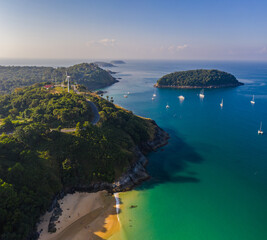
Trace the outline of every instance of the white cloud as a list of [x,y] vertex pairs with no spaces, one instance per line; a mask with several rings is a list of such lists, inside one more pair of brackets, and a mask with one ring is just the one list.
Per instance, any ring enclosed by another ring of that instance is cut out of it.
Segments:
[[188,47],[188,45],[186,44],[182,45],[180,45],[176,46],[176,49],[177,51],[182,50]]
[[105,39],[101,39],[96,41],[94,40],[88,41],[86,45],[89,46],[95,46],[97,45],[102,46],[100,45],[107,47],[111,47],[115,46],[116,42],[116,40],[115,39],[103,38]]
[[182,45],[171,45],[168,47],[167,48],[168,51],[173,52],[177,52],[185,49],[189,46],[186,44]]
[[107,38],[99,40],[99,43],[104,45],[105,46],[114,46],[116,42],[116,40],[114,39],[110,39]]

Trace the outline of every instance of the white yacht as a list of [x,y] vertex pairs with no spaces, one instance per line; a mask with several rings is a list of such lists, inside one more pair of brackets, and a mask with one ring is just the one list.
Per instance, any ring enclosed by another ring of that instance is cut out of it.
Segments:
[[186,98],[185,97],[181,95],[177,97],[180,98],[178,99],[182,101]]
[[156,96],[156,90],[154,89],[153,97],[155,98]]
[[202,100],[205,96],[204,93],[204,89],[202,89],[199,95],[199,96]]
[[254,95],[253,96],[253,97],[251,101],[250,100],[251,104],[255,104]]
[[220,104],[220,107],[223,108],[223,98]]
[[170,108],[170,107],[167,103],[166,108],[166,109]]
[[261,135],[263,134],[262,127],[262,121],[260,124],[260,129],[258,130],[258,134]]

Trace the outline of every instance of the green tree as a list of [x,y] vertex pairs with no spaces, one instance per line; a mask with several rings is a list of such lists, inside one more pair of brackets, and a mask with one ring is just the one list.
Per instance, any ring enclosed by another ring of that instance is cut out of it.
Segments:
[[6,132],[13,131],[14,129],[14,125],[9,117],[8,117],[4,119],[2,125],[0,127],[0,133],[1,131]]

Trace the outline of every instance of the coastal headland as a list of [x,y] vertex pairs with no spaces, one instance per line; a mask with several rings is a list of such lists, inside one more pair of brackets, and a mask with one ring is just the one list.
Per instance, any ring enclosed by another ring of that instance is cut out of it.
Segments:
[[168,143],[169,135],[159,127],[157,125],[154,121],[150,120],[155,129],[154,136],[151,140],[135,148],[136,161],[119,179],[112,183],[104,182],[97,182],[87,186],[76,187],[68,190],[71,193],[61,192],[54,200],[51,207],[52,211],[48,212],[43,216],[41,218],[37,230],[40,235],[39,240],[66,240],[85,239],[89,237],[93,240],[107,239],[120,230],[120,224],[118,214],[118,207],[113,193],[128,191],[132,189],[150,177],[145,168],[148,161],[147,157],[144,155],[151,151],[155,151]]
[[[152,120],[138,116],[127,110],[114,104],[111,97],[103,98],[79,85],[68,91],[64,86],[43,82],[28,87],[15,89],[11,94],[0,96],[0,108],[2,109],[0,123],[0,145],[2,156],[0,164],[3,173],[0,180],[0,186],[4,194],[8,196],[0,207],[9,204],[13,207],[9,212],[3,212],[1,223],[4,227],[3,237],[11,234],[20,239],[38,239],[39,235],[44,232],[55,233],[62,230],[60,216],[67,212],[64,206],[65,198],[70,199],[69,195],[79,192],[94,193],[104,190],[110,194],[129,190],[149,178],[145,168],[148,161],[146,154],[166,144],[170,136]],[[47,210],[50,214],[48,228],[42,227],[37,232],[36,225],[41,217]],[[20,214],[16,225],[10,223],[14,217],[15,212]],[[80,199],[83,203],[83,198],[74,198],[73,202],[79,205]],[[91,211],[95,213],[93,207],[86,210],[91,216]],[[97,211],[100,215],[104,210],[98,209]]]

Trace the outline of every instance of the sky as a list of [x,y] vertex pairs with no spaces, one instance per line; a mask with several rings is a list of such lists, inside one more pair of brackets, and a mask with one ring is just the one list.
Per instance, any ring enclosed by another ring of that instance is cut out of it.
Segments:
[[122,0],[8,0],[0,0],[0,58],[71,59],[165,59],[194,60],[246,60],[267,61],[267,0],[201,0],[136,0],[132,1]]

